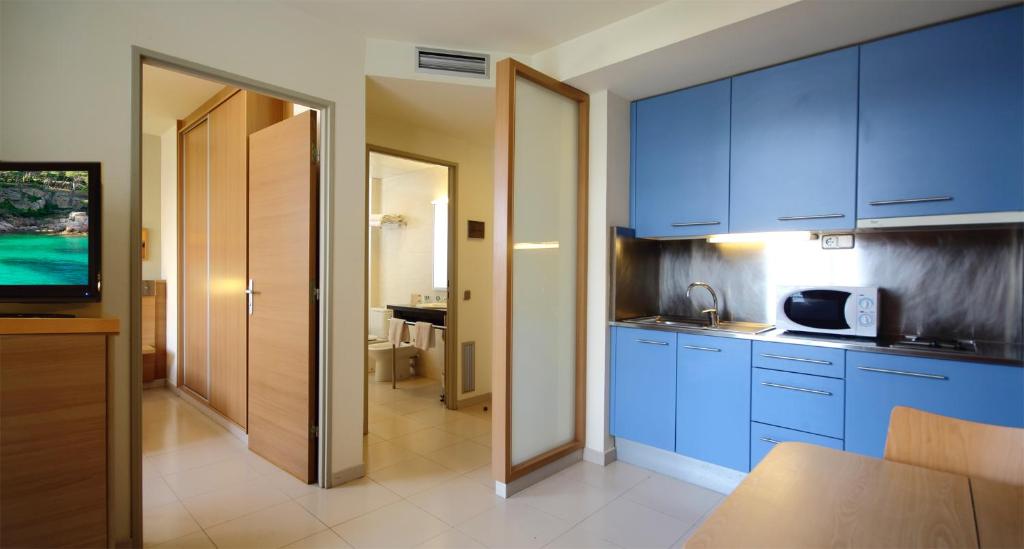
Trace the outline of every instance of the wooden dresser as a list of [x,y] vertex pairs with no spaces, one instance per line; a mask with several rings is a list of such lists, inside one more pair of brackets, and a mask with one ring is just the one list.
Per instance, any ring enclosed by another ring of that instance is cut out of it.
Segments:
[[107,338],[119,331],[119,320],[103,318],[0,318],[0,547],[107,547]]

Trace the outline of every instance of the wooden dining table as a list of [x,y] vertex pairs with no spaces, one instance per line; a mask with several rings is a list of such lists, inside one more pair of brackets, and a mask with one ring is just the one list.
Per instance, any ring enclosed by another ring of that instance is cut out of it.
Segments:
[[685,545],[687,549],[769,547],[803,548],[838,547],[864,548],[873,547],[907,548],[924,547],[1024,547],[1024,488],[895,462],[886,461],[809,444],[790,442],[777,445],[692,535]]

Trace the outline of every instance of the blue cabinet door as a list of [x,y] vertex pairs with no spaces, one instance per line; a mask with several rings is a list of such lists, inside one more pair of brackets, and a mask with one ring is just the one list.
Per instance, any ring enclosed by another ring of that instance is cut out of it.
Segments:
[[845,385],[843,380],[826,377],[755,368],[752,375],[751,419],[758,422],[840,439],[844,437],[844,405]]
[[678,334],[678,356],[676,423],[676,452],[701,460],[744,472],[749,471],[750,387],[750,342],[746,340]]
[[733,81],[732,108],[730,230],[734,232],[823,229],[849,229],[855,226],[855,185],[856,177],[858,48],[847,48],[735,77]]
[[858,218],[875,218],[1024,210],[1024,29],[1024,9],[1018,6],[877,41],[861,46]]
[[751,422],[751,469],[754,469],[757,465],[775,445],[784,442],[803,442],[840,450],[844,449],[842,440],[764,424]]
[[655,237],[701,235],[727,232],[729,219],[729,169],[730,83],[727,79],[635,102],[632,114],[633,179],[632,183],[633,223],[638,237]]
[[676,344],[676,334],[667,332],[616,327],[614,337],[613,391],[612,407],[613,411],[612,434],[624,438],[670,451],[674,449],[675,427],[676,370],[675,366]]
[[880,458],[883,454],[891,410],[895,406],[907,406],[930,412],[972,421],[1024,428],[1024,368],[1017,366],[994,365],[857,352],[847,352],[846,422],[845,441],[847,450]]

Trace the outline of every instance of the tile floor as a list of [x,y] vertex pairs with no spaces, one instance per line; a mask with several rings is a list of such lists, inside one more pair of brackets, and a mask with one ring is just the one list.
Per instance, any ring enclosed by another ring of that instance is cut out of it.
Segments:
[[370,382],[370,432],[364,440],[368,477],[328,490],[305,485],[248,451],[243,443],[167,389],[145,390],[143,408],[144,543],[147,547],[222,548],[300,547],[308,548],[493,547],[528,548],[678,547],[723,497],[717,493],[620,462],[604,467],[581,462],[509,499],[494,497],[490,471],[490,415],[481,405],[451,413],[440,406],[436,382],[414,377],[392,391],[390,384]]

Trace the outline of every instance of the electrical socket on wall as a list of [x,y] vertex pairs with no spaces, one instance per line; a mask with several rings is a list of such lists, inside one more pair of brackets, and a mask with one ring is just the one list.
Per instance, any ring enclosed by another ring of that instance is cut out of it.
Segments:
[[850,249],[854,247],[854,234],[828,234],[826,235],[822,235],[820,240],[822,249]]

